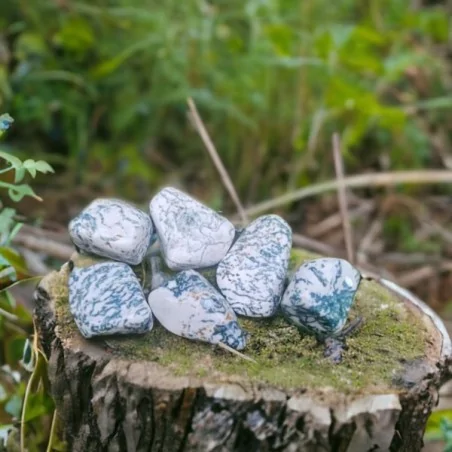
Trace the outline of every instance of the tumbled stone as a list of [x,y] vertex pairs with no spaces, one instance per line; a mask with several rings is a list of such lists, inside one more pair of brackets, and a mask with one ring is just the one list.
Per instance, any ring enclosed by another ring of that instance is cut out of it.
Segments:
[[285,280],[289,262],[292,239],[291,227],[281,217],[274,215],[267,215],[259,218],[246,227],[225,257],[217,267],[216,278],[219,289],[233,309],[237,314],[252,317],[267,317],[274,314],[280,302],[284,287]]
[[289,284],[282,298],[281,307],[284,315],[292,322],[306,331],[319,337],[331,336],[340,332],[346,321],[356,293],[361,277],[360,272],[348,262],[342,259],[332,258],[322,258],[305,262],[297,270]]
[[148,301],[154,315],[165,328],[176,335],[213,344],[223,343],[238,350],[245,348],[247,334],[240,328],[235,314],[224,298],[204,277],[194,270],[184,270],[149,294]]
[[99,199],[94,201],[69,223],[69,233],[74,244],[83,251],[134,265],[141,263],[154,237],[154,230],[151,218],[146,213],[123,201],[112,199]]
[[130,267],[126,264],[117,262],[107,262],[84,267],[73,267],[69,277],[69,300],[70,308],[80,332],[87,338],[103,335],[124,334],[140,334],[151,330],[153,325],[152,313],[147,303],[137,278]]
[[192,198],[178,190],[173,188],[164,188],[150,201],[150,211],[152,219],[156,227],[166,265],[173,270],[178,270],[204,268],[215,265],[223,258],[230,247],[235,236],[235,228],[228,220]]

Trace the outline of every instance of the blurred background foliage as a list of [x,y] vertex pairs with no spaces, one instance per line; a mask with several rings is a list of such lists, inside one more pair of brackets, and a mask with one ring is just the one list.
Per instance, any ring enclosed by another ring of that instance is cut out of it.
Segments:
[[[13,452],[18,444],[22,443],[22,449],[31,452],[45,449],[47,444],[56,446],[52,450],[61,450],[61,445],[57,440],[49,441],[51,428],[54,410],[53,401],[49,395],[47,373],[47,361],[44,355],[39,349],[36,334],[31,345],[29,338],[33,331],[33,323],[31,313],[23,304],[17,303],[9,289],[21,283],[37,282],[37,278],[30,275],[24,258],[13,245],[13,240],[24,224],[19,220],[15,208],[4,207],[0,201],[0,451],[3,451],[6,443],[7,450]],[[11,183],[0,180],[1,201],[7,198],[16,203],[26,196],[40,199],[26,181],[26,176],[35,178],[38,173],[50,173],[54,171],[46,162],[28,159],[23,162],[14,155],[6,153],[0,149],[0,175],[9,174],[13,178]],[[11,125],[14,119],[4,113],[0,118],[0,138]],[[19,424],[27,425],[28,432],[25,427],[18,429]]]
[[435,147],[439,138],[449,142],[452,125],[451,65],[447,55],[450,36],[449,18],[445,4],[421,7],[407,0],[340,1],[315,0],[185,0],[111,0],[85,1],[59,0],[21,0],[0,2],[0,109],[9,112],[18,123],[7,144],[17,153],[46,159],[64,175],[64,185],[81,183],[94,189],[121,191],[124,196],[145,200],[157,185],[176,179],[210,195],[210,202],[219,203],[220,182],[186,116],[186,98],[191,95],[199,107],[220,154],[245,203],[265,199],[334,174],[330,156],[331,133],[341,130],[348,171],[422,168],[449,162]]

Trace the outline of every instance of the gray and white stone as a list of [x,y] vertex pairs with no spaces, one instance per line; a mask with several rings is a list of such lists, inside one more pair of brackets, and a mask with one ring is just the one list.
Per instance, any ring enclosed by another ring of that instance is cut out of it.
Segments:
[[252,317],[268,317],[273,315],[278,307],[283,293],[286,275],[288,269],[292,239],[292,232],[290,227],[281,217],[274,215],[267,215],[259,218],[246,227],[225,257],[218,265],[216,273],[216,281],[221,292],[236,313],[240,315]]
[[247,334],[239,325],[235,314],[222,295],[200,274],[194,270],[184,270],[149,294],[148,301],[154,315],[165,328],[174,334],[190,339],[197,340],[213,344],[223,343],[238,350],[242,349],[246,346]]
[[104,335],[125,334],[140,334],[150,331],[153,326],[152,312],[147,303],[137,278],[132,270],[127,264],[116,262],[106,262],[82,268],[74,267],[69,275],[69,300],[70,308],[80,332],[87,338]]
[[88,253],[92,253],[100,256],[134,265],[141,263],[149,247],[154,239],[154,229],[151,218],[146,213],[127,203],[116,199],[96,199],[69,223],[69,233],[74,244],[80,249]]
[[308,261],[301,265],[295,273],[286,290],[282,299],[281,308],[284,315],[292,322],[304,330],[319,337],[333,336],[340,332],[345,324],[361,279],[361,273],[346,260],[334,258],[321,258]]
[[229,249],[235,237],[235,229],[231,222],[214,211],[182,192],[174,188],[164,188],[150,201],[150,212],[157,231],[166,265],[173,270],[195,269],[209,267],[217,264],[225,255]]

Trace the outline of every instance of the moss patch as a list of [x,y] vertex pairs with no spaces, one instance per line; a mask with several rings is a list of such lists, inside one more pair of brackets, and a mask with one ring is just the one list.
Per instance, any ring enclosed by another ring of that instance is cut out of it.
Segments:
[[[240,323],[251,335],[244,353],[256,360],[258,364],[252,364],[211,345],[187,340],[173,335],[157,324],[150,333],[142,336],[106,338],[106,342],[116,356],[130,359],[155,361],[169,368],[178,375],[238,381],[243,380],[272,385],[286,389],[293,388],[318,388],[333,387],[341,391],[353,393],[364,390],[378,392],[393,388],[392,381],[395,374],[402,370],[402,361],[408,361],[423,357],[426,351],[427,331],[422,321],[409,311],[397,297],[375,282],[363,280],[360,285],[350,317],[363,316],[366,323],[347,341],[348,347],[341,364],[335,365],[323,357],[323,347],[318,345],[313,337],[300,333],[297,328],[289,324],[279,315],[271,319],[256,320],[241,318]],[[64,268],[52,281],[51,295],[54,297],[60,337],[67,338],[79,333],[68,308],[67,295],[67,283],[68,269]],[[304,261],[317,256],[297,250],[293,253],[291,267],[296,267]],[[104,340],[98,339],[94,342],[102,344]]]

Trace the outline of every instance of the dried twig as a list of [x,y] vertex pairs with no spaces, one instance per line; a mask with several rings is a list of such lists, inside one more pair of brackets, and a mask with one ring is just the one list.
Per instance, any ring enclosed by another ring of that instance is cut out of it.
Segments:
[[338,186],[338,196],[339,206],[343,228],[344,234],[344,238],[348,260],[353,264],[355,263],[355,259],[353,245],[351,224],[348,211],[348,207],[346,189],[344,182],[344,175],[343,162],[341,152],[340,140],[339,136],[336,132],[332,137],[333,153],[336,175]]
[[255,363],[257,363],[257,361],[245,355],[229,346],[224,343],[220,342],[215,345],[217,345],[225,350],[229,351],[229,352],[234,354],[245,360]]
[[233,184],[210,137],[197,110],[196,106],[192,98],[187,99],[188,104],[194,124],[205,146],[217,169],[224,185],[235,204],[242,221],[246,224],[249,222],[247,214],[240,200]]
[[294,245],[306,248],[313,251],[324,255],[341,257],[342,254],[341,251],[325,243],[316,240],[306,236],[300,234],[292,233],[292,240]]
[[[48,227],[44,226],[35,226],[24,223],[20,229],[20,232],[26,235],[30,235],[38,237],[42,237],[60,243],[71,245],[71,241],[70,236],[67,229],[61,229],[60,231],[56,231]],[[25,220],[23,219],[17,220],[22,222]]]
[[366,233],[362,239],[358,247],[357,258],[360,264],[367,262],[367,254],[371,250],[372,246],[375,242],[376,238],[381,234],[383,226],[382,225],[382,220],[380,216],[374,220],[371,224]]
[[[314,238],[317,238],[327,234],[332,230],[340,226],[341,226],[341,213],[334,213],[313,226],[309,230],[309,235]],[[349,216],[350,220],[363,217],[365,215],[371,212],[375,209],[375,202],[371,201],[363,201],[359,206],[353,209],[349,209]]]
[[17,245],[22,246],[31,250],[46,253],[46,254],[55,258],[60,259],[65,261],[69,260],[74,251],[73,247],[65,244],[59,243],[50,239],[46,238],[29,235],[23,233],[20,231],[13,240],[13,243]]
[[[380,187],[381,186],[392,186],[400,184],[429,184],[452,183],[452,171],[440,170],[428,170],[424,171],[408,171],[362,174],[343,178],[343,184],[348,188]],[[257,204],[246,209],[245,213],[250,216],[254,216],[275,208],[297,201],[338,189],[339,183],[336,179],[322,183],[311,185],[276,198]]]
[[44,275],[50,272],[50,268],[44,263],[44,259],[36,252],[24,247],[19,247],[19,251],[24,258],[27,264],[28,269],[32,275]]
[[410,253],[392,252],[379,255],[374,257],[375,261],[382,264],[389,264],[401,266],[409,266],[425,264],[426,265],[437,265],[442,261],[441,256],[437,255],[429,255],[425,253],[420,252],[416,253]]
[[424,266],[419,268],[411,270],[403,274],[399,274],[397,279],[399,284],[406,288],[410,288],[425,280],[430,278],[435,275],[438,271],[438,269],[431,266]]
[[[296,186],[296,182],[303,167],[310,163],[314,161],[314,152],[317,146],[318,137],[320,136],[320,132],[326,118],[327,118],[327,114],[325,110],[321,109],[316,112],[313,117],[307,144],[305,154],[304,152],[305,157],[298,159],[295,163],[293,171],[292,171],[289,179],[288,188],[292,189]],[[298,125],[302,122],[298,121]]]
[[15,322],[19,320],[19,317],[7,311],[2,308],[0,308],[0,315],[6,319],[10,320],[11,321]]

